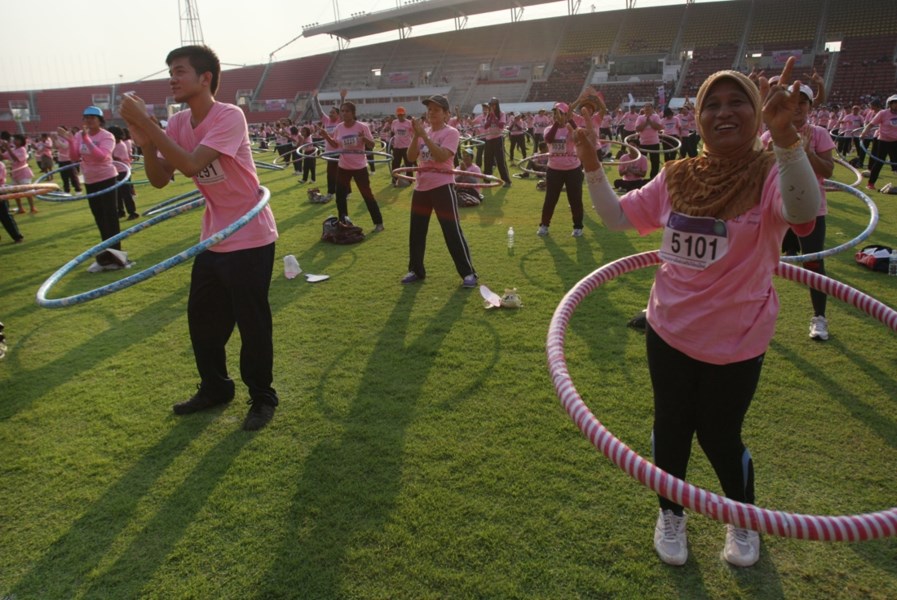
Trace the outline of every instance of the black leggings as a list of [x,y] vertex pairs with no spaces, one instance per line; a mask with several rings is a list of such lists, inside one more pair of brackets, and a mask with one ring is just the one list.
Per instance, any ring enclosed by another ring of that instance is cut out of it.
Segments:
[[893,163],[897,163],[897,141],[887,141],[875,140],[872,147],[869,167],[870,171],[869,184],[874,185],[878,178],[880,172],[884,165],[883,160]]
[[562,189],[566,187],[566,194],[571,210],[574,229],[583,229],[584,211],[582,197],[582,186],[584,175],[582,169],[578,168],[566,170],[548,168],[546,176],[546,188],[541,217],[541,225],[549,226]]
[[336,203],[340,220],[344,221],[348,214],[347,197],[350,192],[351,181],[354,179],[360,193],[365,203],[374,224],[382,225],[383,221],[379,207],[371,189],[369,176],[366,169],[347,170],[340,167],[337,174],[336,189]]
[[[685,479],[694,435],[715,470],[727,499],[749,503],[754,503],[754,480],[752,459],[741,438],[742,424],[758,383],[764,355],[725,365],[715,365],[696,360],[668,345],[648,325],[646,331],[647,358],[654,392],[654,420],[652,440],[654,462],[659,468],[679,478]],[[682,506],[658,495],[661,508],[681,514]]]
[[510,178],[505,160],[504,143],[504,137],[500,136],[494,139],[485,140],[484,151],[484,166],[483,170],[485,174],[492,175],[493,171],[493,166],[497,166],[501,178],[506,184],[510,184]]
[[[782,250],[785,255],[794,256],[801,254],[810,254],[822,251],[825,243],[826,225],[825,215],[817,216],[814,229],[808,236],[798,237],[790,227],[783,238]],[[814,316],[826,316],[827,295],[823,292],[810,287],[810,296],[814,311]],[[822,275],[826,273],[823,259],[801,263],[803,267],[811,271]]]

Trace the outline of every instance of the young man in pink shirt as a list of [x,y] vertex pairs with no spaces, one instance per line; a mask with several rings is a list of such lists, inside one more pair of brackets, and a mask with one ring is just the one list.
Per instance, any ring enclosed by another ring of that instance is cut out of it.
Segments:
[[[226,369],[226,344],[236,324],[242,340],[240,367],[241,379],[248,386],[251,406],[242,426],[245,431],[259,430],[271,420],[279,400],[273,386],[273,328],[268,296],[278,234],[271,208],[267,206],[238,232],[194,258],[188,307],[188,323],[197,367],[201,378],[196,395],[173,407],[175,414],[184,415],[228,403],[234,398],[235,386]],[[168,184],[175,169],[192,178],[207,200],[200,236],[205,239],[236,221],[258,203],[261,193],[251,152],[246,118],[238,107],[215,101],[220,75],[220,61],[212,50],[204,46],[187,46],[174,50],[166,57],[174,100],[188,104],[189,109],[173,114],[164,132],[151,119],[141,98],[125,95],[120,112],[138,145],[143,149],[146,174],[154,187],[161,188]]]
[[[389,127],[392,138],[392,142],[391,146],[393,157],[391,167],[393,171],[398,168],[404,163],[404,167],[413,167],[414,163],[408,159],[407,153],[412,139],[412,133],[411,121],[406,119],[406,109],[400,106],[396,110],[396,119],[392,121]],[[393,175],[392,183],[395,188],[398,184],[398,181]]]

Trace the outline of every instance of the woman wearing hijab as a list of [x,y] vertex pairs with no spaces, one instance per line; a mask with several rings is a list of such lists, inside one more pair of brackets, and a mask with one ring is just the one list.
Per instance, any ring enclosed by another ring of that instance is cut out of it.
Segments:
[[[812,230],[820,201],[818,185],[793,120],[799,97],[797,82],[787,90],[794,59],[787,61],[779,84],[771,87],[762,79],[763,95],[749,78],[735,71],[720,71],[710,76],[701,87],[696,100],[697,128],[704,142],[703,155],[667,163],[663,171],[645,186],[617,198],[595,156],[594,131],[577,130],[575,137],[593,206],[608,228],[615,230],[635,229],[642,235],[663,228],[660,256],[663,262],[656,274],[647,309],[646,350],[654,394],[653,452],[655,465],[678,478],[685,477],[694,435],[716,472],[726,497],[737,502],[754,503],[753,461],[741,438],[742,425],[759,379],[763,358],[774,330],[779,303],[771,279],[779,259],[781,239],[790,226],[803,236]],[[655,548],[663,562],[679,566],[687,561],[686,518],[681,505],[662,497],[654,535]],[[733,566],[751,566],[759,559],[760,541],[757,532],[728,525],[722,557]],[[764,121],[773,140],[773,152],[764,152],[756,134]]]

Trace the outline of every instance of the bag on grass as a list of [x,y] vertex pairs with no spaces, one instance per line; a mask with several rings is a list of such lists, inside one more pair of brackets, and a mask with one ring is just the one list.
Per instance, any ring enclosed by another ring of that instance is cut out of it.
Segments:
[[859,264],[864,266],[872,270],[887,273],[889,260],[893,248],[886,246],[873,244],[866,246],[860,251],[855,254],[855,261]]
[[362,229],[350,223],[341,222],[337,217],[329,217],[323,223],[321,240],[337,244],[352,244],[364,241],[365,237]]

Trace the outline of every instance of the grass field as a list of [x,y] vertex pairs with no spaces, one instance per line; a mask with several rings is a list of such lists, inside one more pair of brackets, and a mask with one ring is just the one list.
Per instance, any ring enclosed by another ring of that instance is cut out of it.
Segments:
[[[288,171],[259,171],[281,231],[270,297],[275,323],[275,384],[282,403],[269,427],[253,435],[240,430],[247,395],[239,382],[237,400],[221,409],[186,417],[173,416],[170,405],[190,397],[197,382],[185,319],[189,266],[181,266],[122,292],[75,307],[53,310],[36,307],[34,294],[49,274],[100,239],[85,202],[39,204],[40,214],[17,216],[26,243],[13,246],[5,232],[0,240],[0,318],[5,324],[10,350],[0,369],[0,598],[412,598],[893,598],[897,592],[897,540],[851,544],[808,542],[764,536],[761,560],[753,569],[737,570],[720,560],[725,526],[695,513],[689,521],[690,560],[680,569],[659,562],[651,545],[657,499],[593,449],[563,412],[548,378],[544,347],[549,318],[565,292],[588,273],[613,259],[658,247],[660,237],[608,232],[588,210],[585,237],[572,239],[569,210],[562,199],[549,237],[536,237],[542,197],[531,181],[517,181],[509,190],[487,191],[483,206],[463,210],[463,226],[481,282],[498,292],[516,286],[525,304],[520,310],[485,310],[478,291],[462,289],[435,221],[431,225],[427,281],[409,287],[398,283],[407,270],[409,189],[393,190],[385,166],[372,179],[387,227],[361,244],[341,247],[319,242],[322,221],[336,210],[334,204],[313,205]],[[805,287],[778,280],[782,311],[744,432],[755,464],[759,506],[808,514],[852,514],[889,509],[897,497],[897,347],[893,333],[849,305],[829,300],[831,340],[824,344],[807,339],[811,306]],[[651,398],[642,335],[624,325],[646,302],[654,269],[624,275],[593,293],[571,320],[566,347],[571,374],[586,402],[607,427],[638,452],[650,457]],[[194,210],[123,241],[138,269],[151,265],[197,242],[200,213]],[[829,275],[896,306],[897,280],[858,267],[848,251],[826,261]],[[868,223],[868,208],[851,195],[829,196],[828,247],[854,238]],[[897,197],[873,194],[882,216],[872,241],[897,247]],[[51,298],[78,293],[122,277],[121,273],[87,274],[82,266],[50,293]],[[714,491],[719,486],[701,450],[695,446],[689,480]],[[332,276],[320,284],[283,278],[281,258],[294,253],[305,272]],[[164,191],[138,186],[140,210],[191,187],[182,176]],[[351,216],[368,232],[372,226],[357,192],[350,199]],[[238,333],[229,345],[232,376],[238,378]],[[512,252],[506,244],[509,225],[518,232]],[[888,169],[880,184],[897,179]],[[325,188],[322,163],[317,185]]]

